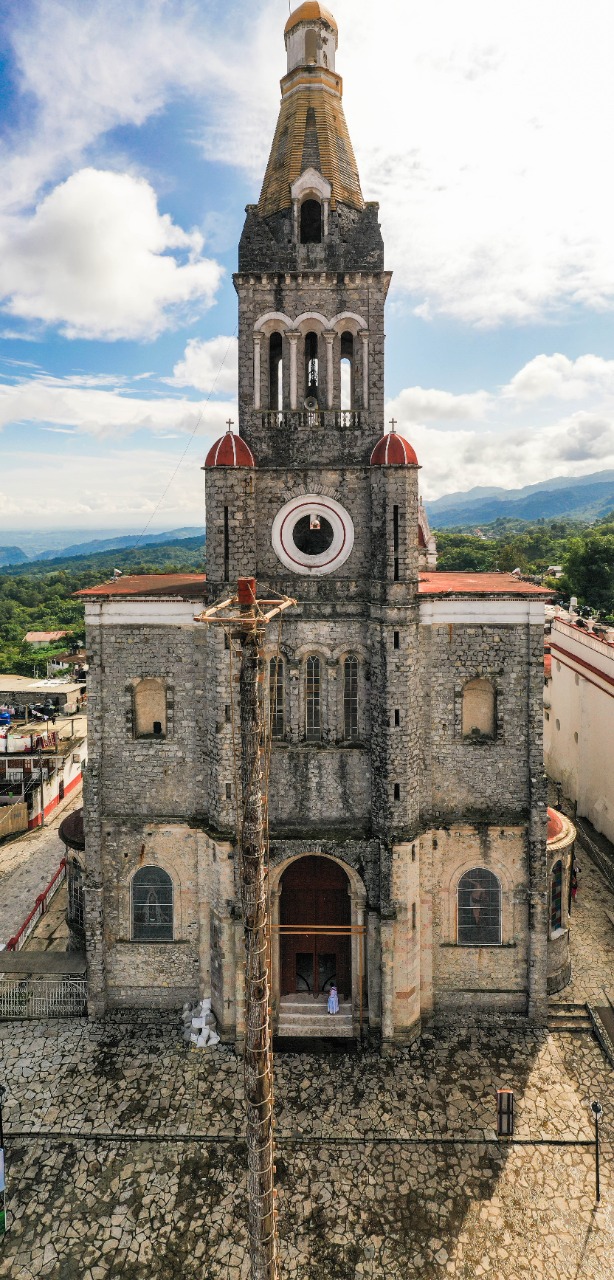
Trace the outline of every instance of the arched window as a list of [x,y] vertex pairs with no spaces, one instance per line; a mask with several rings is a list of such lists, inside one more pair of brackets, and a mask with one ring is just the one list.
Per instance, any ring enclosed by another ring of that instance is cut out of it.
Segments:
[[318,335],[314,332],[309,332],[305,338],[305,394],[306,398],[313,398],[317,399],[318,394],[319,374],[318,345]]
[[269,344],[269,406],[271,410],[280,410],[283,406],[282,376],[283,372],[282,349],[282,338],[280,333],[275,332],[270,335]]
[[271,658],[269,666],[269,700],[271,737],[279,739],[284,737],[285,725],[284,678],[284,664],[283,659]]
[[315,243],[321,243],[322,237],[322,209],[318,200],[308,199],[302,203],[300,211],[300,240],[302,244]]
[[305,34],[305,60],[307,64],[313,63],[317,63],[318,35],[317,30],[312,28],[308,28]]
[[319,741],[321,737],[321,668],[320,659],[316,656],[312,656],[306,659],[305,668],[305,736],[307,741]]
[[163,679],[155,678],[146,678],[139,681],[133,688],[133,712],[134,734],[135,738],[165,738],[167,730],[167,713],[166,684]]
[[491,681],[485,678],[477,678],[464,685],[462,696],[462,734],[463,738],[479,741],[494,738],[496,726],[495,711],[495,691]]
[[354,389],[354,339],[352,333],[346,331],[341,336],[340,381],[340,410],[349,410],[353,409]]
[[171,941],[173,937],[173,885],[170,877],[163,869],[150,865],[137,870],[132,881],[132,936],[134,940],[149,941]]
[[344,726],[344,739],[348,741],[355,740],[359,738],[358,713],[358,659],[353,655],[349,655],[344,659],[343,668],[343,704]]
[[551,931],[559,930],[562,926],[562,890],[563,872],[562,861],[558,860],[554,865],[552,869],[551,882],[551,914],[550,919]]
[[501,889],[499,879],[487,868],[475,868],[463,874],[458,885],[457,938],[458,944],[471,945],[501,945]]

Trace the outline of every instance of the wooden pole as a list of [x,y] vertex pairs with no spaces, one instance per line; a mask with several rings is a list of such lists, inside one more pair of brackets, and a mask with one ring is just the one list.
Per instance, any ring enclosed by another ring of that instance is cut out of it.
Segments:
[[248,1211],[252,1280],[277,1280],[274,1201],[273,1134],[273,1079],[269,1024],[269,995],[267,961],[267,898],[265,876],[265,843],[262,763],[264,748],[264,723],[262,701],[262,645],[264,638],[264,625],[254,626],[255,581],[243,578],[239,583],[239,603],[242,615],[252,620],[249,627],[239,627],[242,655],[240,691],[242,819],[239,852],[239,874],[246,954],[246,1024],[244,1054],[244,1074],[247,1115]]

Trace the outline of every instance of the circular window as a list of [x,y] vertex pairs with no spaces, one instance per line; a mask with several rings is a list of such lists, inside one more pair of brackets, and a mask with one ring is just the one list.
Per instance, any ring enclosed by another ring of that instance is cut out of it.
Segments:
[[338,569],[348,557],[353,547],[354,533],[352,521],[347,511],[333,499],[322,495],[308,494],[292,500],[279,511],[274,521],[272,531],[272,545],[280,561],[294,572],[305,575],[321,575]]

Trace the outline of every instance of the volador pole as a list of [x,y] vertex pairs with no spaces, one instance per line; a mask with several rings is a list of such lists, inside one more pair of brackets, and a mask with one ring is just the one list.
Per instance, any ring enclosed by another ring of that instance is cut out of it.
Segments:
[[239,837],[239,878],[246,953],[246,998],[244,1060],[248,1170],[248,1218],[250,1242],[251,1280],[278,1280],[274,1201],[273,1102],[273,1073],[269,1018],[269,986],[267,964],[267,894],[265,860],[266,846],[263,762],[265,743],[262,686],[264,675],[263,646],[267,622],[297,602],[288,598],[257,601],[255,579],[246,578],[238,580],[238,596],[204,611],[201,621],[222,623],[241,643],[240,702],[241,759],[240,766],[242,818]]
[[[245,1093],[247,1113],[248,1205],[252,1280],[277,1280],[275,1236],[273,1170],[273,1079],[268,1010],[269,992],[267,965],[267,898],[265,880],[265,852],[262,756],[264,748],[264,727],[259,682],[261,674],[264,625],[255,626],[240,629],[242,660],[240,678],[241,776],[243,816],[239,855],[239,868],[246,955],[246,1022],[244,1060]],[[255,579],[239,579],[238,596],[241,613],[247,618],[254,619]]]

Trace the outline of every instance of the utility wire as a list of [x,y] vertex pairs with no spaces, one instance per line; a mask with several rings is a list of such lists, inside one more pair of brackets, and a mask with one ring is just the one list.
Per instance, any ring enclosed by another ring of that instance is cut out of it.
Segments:
[[[183,463],[201,423],[203,414],[201,409],[194,428],[190,435],[186,446],[157,504],[133,547],[136,549],[145,535],[162,504],[174,481],[177,474]],[[229,340],[227,347],[212,384],[211,388],[204,401],[204,406],[208,405],[215,390],[223,368],[225,364],[234,339],[237,335],[238,325],[235,325],[233,333]]]

